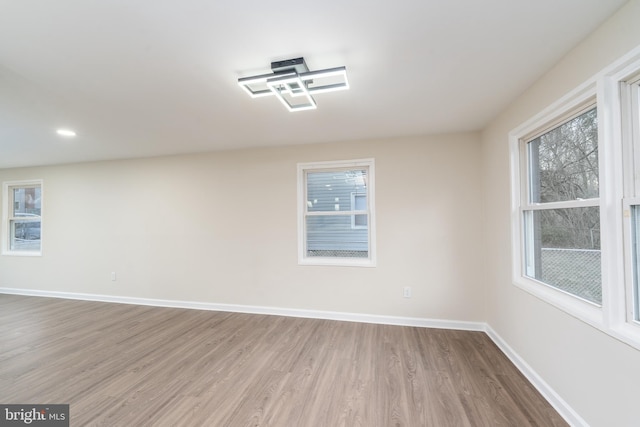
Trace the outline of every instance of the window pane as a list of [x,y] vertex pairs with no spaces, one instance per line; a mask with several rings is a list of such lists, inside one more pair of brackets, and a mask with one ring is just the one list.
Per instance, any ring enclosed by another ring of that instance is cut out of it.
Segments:
[[599,197],[598,166],[598,148],[597,111],[595,108],[528,142],[529,166],[530,203],[540,203],[595,198]]
[[36,217],[41,215],[41,189],[37,187],[35,188],[13,188],[13,200],[14,204],[13,209],[13,217]]
[[367,219],[367,215],[355,215],[354,218],[354,226],[359,227],[367,227],[368,222]]
[[39,251],[41,247],[41,225],[40,221],[20,221],[12,220],[10,223],[10,231],[11,235],[10,242],[10,250],[21,251]]
[[640,321],[640,287],[639,283],[640,275],[639,268],[640,270],[640,206],[631,206],[631,221],[632,257],[633,279],[634,318],[636,321]]
[[526,275],[579,297],[598,304],[602,303],[601,278],[600,225],[598,207],[587,207],[549,210],[525,211],[525,241]]
[[314,172],[307,172],[307,211],[311,212],[334,211],[351,211],[351,197],[352,193],[364,194],[366,206],[366,195],[367,169],[355,169],[353,170],[345,170]]
[[330,257],[353,258],[366,258],[369,256],[368,249],[368,229],[353,229],[351,225],[351,215],[318,215],[306,217],[306,230],[307,234],[306,249],[306,255],[309,257]]
[[364,194],[354,194],[353,201],[353,210],[365,210],[367,209],[366,200],[366,193],[362,193]]

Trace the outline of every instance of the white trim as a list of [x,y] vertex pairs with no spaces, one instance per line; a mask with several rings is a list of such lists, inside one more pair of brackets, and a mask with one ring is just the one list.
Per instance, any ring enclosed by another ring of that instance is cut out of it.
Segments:
[[325,266],[348,267],[376,267],[376,263],[372,260],[367,258],[349,258],[315,257],[305,257],[299,260],[298,265],[317,266]]
[[485,331],[485,324],[481,322],[476,322],[421,318],[354,313],[299,309],[276,307],[213,303],[205,302],[143,298],[94,294],[51,291],[0,287],[0,294],[5,294],[46,297],[78,300],[139,305],[203,310],[266,315],[320,319],[391,325],[460,330],[477,331]]
[[634,300],[636,289],[633,278],[633,263],[631,256],[631,237],[630,218],[627,214],[631,204],[638,204],[640,195],[638,186],[639,176],[636,171],[640,154],[640,142],[638,112],[638,99],[640,92],[638,81],[640,70],[640,47],[619,61],[617,66],[610,67],[610,71],[602,78],[602,93],[610,108],[610,116],[607,122],[606,137],[613,141],[612,170],[622,170],[623,174],[617,173],[611,177],[612,190],[610,220],[612,225],[618,232],[611,238],[612,256],[609,260],[611,280],[608,289],[610,297],[608,323],[611,335],[640,350],[640,324],[634,320]]
[[638,339],[633,337],[629,340],[622,338],[623,334],[617,331],[626,319],[625,311],[624,238],[624,222],[622,216],[622,199],[624,195],[624,177],[626,173],[623,152],[622,129],[623,124],[620,87],[619,80],[603,74],[598,81],[599,119],[599,140],[603,142],[600,151],[601,226],[603,326],[601,330],[608,334],[637,347]]
[[487,324],[485,330],[487,334],[498,347],[541,394],[571,426],[577,427],[580,426],[588,427],[588,423],[547,383],[543,379],[537,372],[508,345],[504,339],[500,336]]
[[551,210],[558,209],[582,208],[587,207],[596,207],[600,206],[600,198],[589,198],[591,199],[574,200],[570,200],[554,202],[536,203],[526,203],[522,205],[521,209],[524,211]]
[[476,322],[377,315],[353,313],[256,306],[155,299],[104,295],[37,290],[0,287],[0,294],[7,294],[46,297],[79,300],[152,306],[217,311],[238,313],[257,314],[366,323],[402,326],[445,329],[484,332],[516,367],[571,426],[589,426],[542,378],[485,322]]
[[512,130],[509,134],[509,138],[511,142],[518,142],[539,131],[548,127],[550,123],[555,123],[559,117],[563,117],[570,112],[577,112],[581,104],[585,104],[595,97],[596,93],[596,85],[597,79],[593,77],[553,103],[531,118],[524,123]]

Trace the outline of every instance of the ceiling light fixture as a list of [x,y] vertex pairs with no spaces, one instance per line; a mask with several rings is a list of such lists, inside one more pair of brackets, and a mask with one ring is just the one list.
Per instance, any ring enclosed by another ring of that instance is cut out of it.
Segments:
[[76,136],[76,132],[72,130],[68,129],[58,129],[56,132],[58,135],[66,137],[74,137]]
[[316,109],[317,105],[312,95],[316,94],[349,89],[345,66],[316,71],[309,71],[303,57],[289,60],[271,62],[272,73],[242,78],[238,79],[238,84],[253,98],[275,95],[282,104],[291,112]]

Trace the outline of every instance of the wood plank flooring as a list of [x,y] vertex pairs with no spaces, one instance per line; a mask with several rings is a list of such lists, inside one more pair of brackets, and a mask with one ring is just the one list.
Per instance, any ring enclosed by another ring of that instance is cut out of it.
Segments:
[[484,333],[193,310],[164,308],[0,294],[0,403],[70,403],[71,426],[207,426],[242,427],[255,426],[298,427],[530,426],[559,426],[567,424],[515,368]]

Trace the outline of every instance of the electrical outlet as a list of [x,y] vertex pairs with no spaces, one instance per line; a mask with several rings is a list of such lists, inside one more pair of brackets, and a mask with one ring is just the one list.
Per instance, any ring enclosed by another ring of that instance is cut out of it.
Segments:
[[403,297],[406,298],[411,298],[412,291],[411,287],[407,287],[409,286],[403,288]]
[[111,272],[111,281],[116,281],[117,279],[116,272]]

